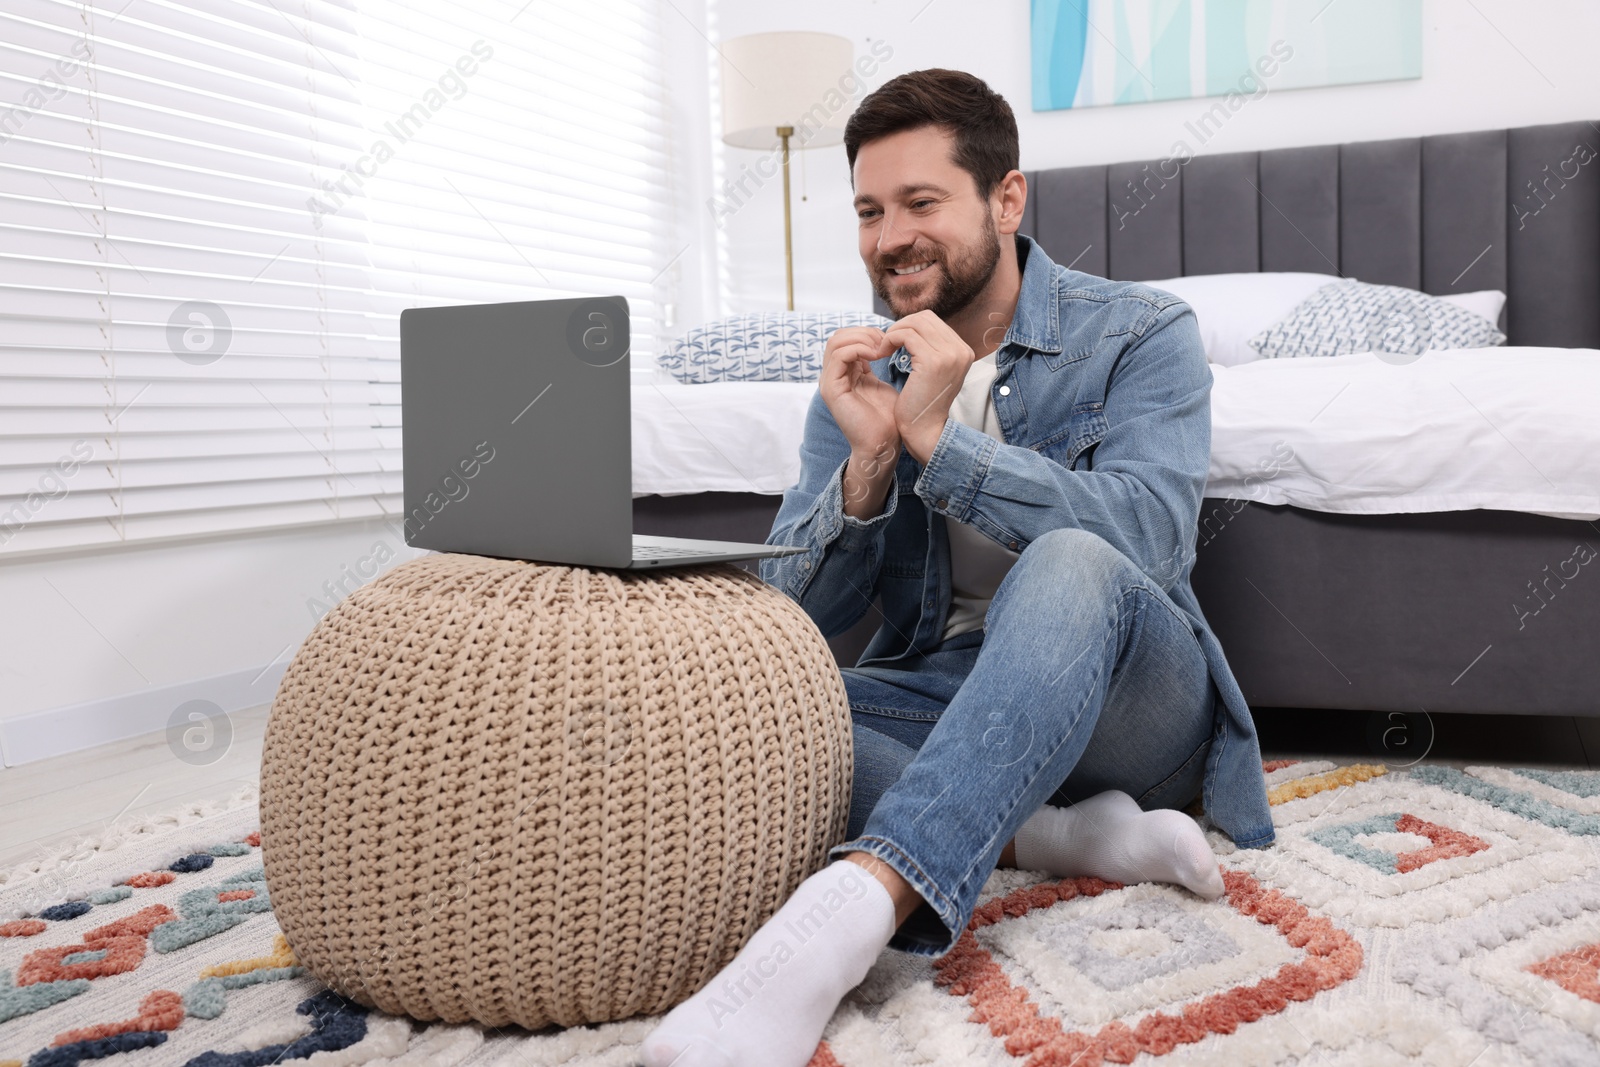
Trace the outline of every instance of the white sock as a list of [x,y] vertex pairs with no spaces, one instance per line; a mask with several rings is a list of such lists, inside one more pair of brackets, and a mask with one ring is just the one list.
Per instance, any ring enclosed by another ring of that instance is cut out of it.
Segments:
[[1210,900],[1221,896],[1225,890],[1216,859],[1199,825],[1187,814],[1173,809],[1142,810],[1131,795],[1110,789],[1065,808],[1045,805],[1025,822],[1014,838],[1016,863],[1019,868],[1044,871],[1058,877],[1092,876],[1129,884],[1147,881],[1177,883]]
[[695,995],[672,1010],[640,1047],[644,1067],[717,1067],[803,1067],[812,1058],[826,1026],[842,997],[862,981],[895,930],[894,904],[887,890],[862,866],[842,858],[807,878],[722,971]]

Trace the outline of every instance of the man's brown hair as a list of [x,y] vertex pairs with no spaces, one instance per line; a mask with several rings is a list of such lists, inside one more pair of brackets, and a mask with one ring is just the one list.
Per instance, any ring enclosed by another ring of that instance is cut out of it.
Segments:
[[933,125],[950,130],[954,139],[953,161],[972,175],[981,196],[987,197],[1010,170],[1018,169],[1019,141],[1014,113],[1004,98],[990,89],[984,81],[966,72],[934,68],[901,74],[865,97],[847,121],[843,137],[853,181],[853,168],[859,148],[867,142],[907,130]]

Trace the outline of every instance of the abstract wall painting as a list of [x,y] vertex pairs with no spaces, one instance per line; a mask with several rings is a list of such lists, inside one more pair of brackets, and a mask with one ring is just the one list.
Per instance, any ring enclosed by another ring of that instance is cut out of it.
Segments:
[[1421,0],[1031,0],[1032,99],[1034,111],[1102,106],[1264,91],[1421,77]]

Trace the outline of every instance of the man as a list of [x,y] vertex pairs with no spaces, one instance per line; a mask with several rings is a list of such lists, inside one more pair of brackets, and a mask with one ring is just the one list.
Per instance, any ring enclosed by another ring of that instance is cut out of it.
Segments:
[[643,1044],[646,1067],[803,1067],[841,997],[860,981],[885,945],[930,956],[953,947],[996,863],[1070,876],[1177,883],[1210,900],[1223,894],[1221,874],[1201,828],[1179,808],[1201,795],[1208,818],[1240,847],[1268,847],[1274,837],[1251,715],[1189,587],[1197,520],[1209,462],[1209,376],[1192,309],[1169,293],[1057,267],[1031,239],[1017,233],[1027,195],[1011,108],[977,77],[927,69],[897,77],[864,99],[845,128],[863,259],[876,291],[898,319],[888,329],[844,328],[830,338],[804,435],[800,482],[786,493],[769,540],[808,546],[809,552],[762,562],[762,578],[795,599],[829,636],[846,630],[881,596],[885,620],[856,667],[843,670],[852,711],[855,765],[848,838],[709,985],[673,1011]]

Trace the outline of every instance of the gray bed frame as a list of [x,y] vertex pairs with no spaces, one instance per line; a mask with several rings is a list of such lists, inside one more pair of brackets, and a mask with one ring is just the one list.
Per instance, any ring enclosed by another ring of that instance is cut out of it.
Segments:
[[[1572,123],[1255,152],[1031,171],[1024,227],[1057,262],[1112,279],[1141,280],[1224,272],[1309,271],[1443,294],[1497,288],[1508,293],[1501,321],[1510,345],[1600,348],[1600,123]],[[1600,716],[1600,523],[1488,510],[1358,517],[1208,497],[1203,504],[1192,585],[1250,704],[1261,707]],[[711,493],[635,500],[636,530],[657,534],[764,540],[780,500],[771,495]],[[854,663],[880,618],[874,610],[855,629],[830,641],[841,663]]]

